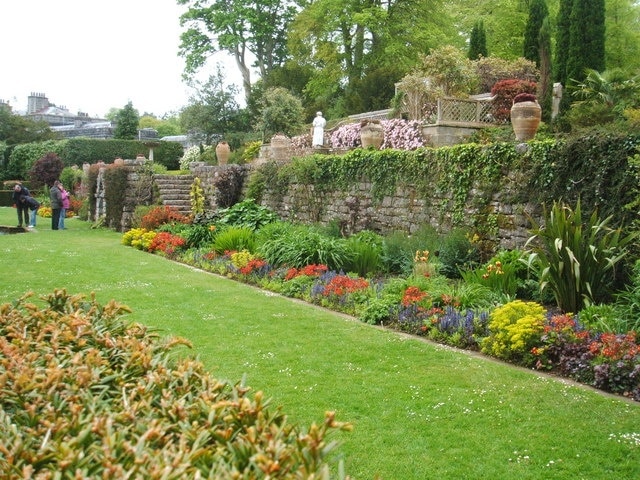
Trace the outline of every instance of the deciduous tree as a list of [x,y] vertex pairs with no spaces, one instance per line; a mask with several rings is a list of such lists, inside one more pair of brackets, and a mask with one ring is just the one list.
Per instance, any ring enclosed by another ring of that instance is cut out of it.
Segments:
[[222,71],[219,67],[215,75],[210,76],[206,83],[194,82],[196,93],[190,98],[190,104],[181,112],[181,124],[183,129],[201,143],[210,145],[230,132],[244,130],[247,126],[242,124],[243,115],[238,103],[235,98],[238,92],[234,85],[225,85]]
[[247,101],[251,90],[251,69],[253,60],[262,77],[267,76],[273,67],[283,64],[287,56],[287,28],[299,10],[298,1],[282,0],[263,0],[248,2],[241,0],[177,0],[178,5],[187,5],[188,9],[180,18],[180,24],[188,28],[181,36],[179,55],[185,58],[185,75],[190,78],[205,65],[209,57],[219,51],[225,51],[232,55],[243,78],[243,87]]

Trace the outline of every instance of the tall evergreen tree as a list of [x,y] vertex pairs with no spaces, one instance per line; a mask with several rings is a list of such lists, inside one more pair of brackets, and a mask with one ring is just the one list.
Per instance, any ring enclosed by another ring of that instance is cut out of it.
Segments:
[[570,29],[571,23],[570,18],[574,0],[560,0],[559,9],[557,20],[556,48],[555,67],[554,76],[555,80],[565,86],[567,85],[567,66],[570,44]]
[[524,58],[535,62],[537,67],[540,67],[540,54],[539,35],[544,19],[548,17],[548,9],[545,0],[532,0],[529,7],[528,17],[524,34],[524,50],[523,54]]
[[114,138],[118,139],[131,140],[137,138],[138,130],[139,116],[138,112],[133,106],[130,100],[125,107],[118,111],[116,118],[116,126],[114,130]]
[[569,52],[567,62],[567,76],[569,81],[582,81],[586,76],[586,68],[602,72],[605,68],[605,0],[574,0],[570,18],[570,27]]
[[486,34],[483,22],[482,20],[475,22],[470,35],[470,39],[468,57],[471,60],[476,60],[481,57],[488,57],[488,54],[486,42]]

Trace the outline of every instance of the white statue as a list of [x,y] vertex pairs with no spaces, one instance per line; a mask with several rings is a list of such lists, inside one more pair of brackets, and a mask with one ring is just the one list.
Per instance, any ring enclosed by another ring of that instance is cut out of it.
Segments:
[[312,146],[315,147],[317,146],[322,147],[324,143],[324,128],[326,125],[326,121],[322,115],[322,112],[317,112],[316,116],[313,121]]

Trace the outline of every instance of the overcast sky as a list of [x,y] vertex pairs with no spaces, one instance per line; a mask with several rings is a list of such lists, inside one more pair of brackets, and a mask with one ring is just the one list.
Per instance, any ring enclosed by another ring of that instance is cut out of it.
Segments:
[[[186,105],[191,91],[181,79],[185,61],[177,55],[180,35],[179,17],[185,10],[185,6],[178,6],[175,0],[0,0],[0,98],[10,103],[14,110],[26,111],[27,99],[31,92],[44,93],[51,103],[68,108],[73,113],[81,111],[93,116],[103,116],[112,108],[122,108],[130,101],[140,114],[147,112],[158,116],[177,110]],[[216,57],[228,67],[227,78],[237,77],[229,57]]]

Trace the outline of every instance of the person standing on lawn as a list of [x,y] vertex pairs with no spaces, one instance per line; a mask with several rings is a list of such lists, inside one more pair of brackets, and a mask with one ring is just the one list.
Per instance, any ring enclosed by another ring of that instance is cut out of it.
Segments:
[[31,211],[30,216],[29,228],[36,228],[36,219],[38,210],[40,207],[40,203],[34,198],[30,196],[24,196],[20,198],[26,204],[29,210]]
[[62,195],[61,190],[62,185],[57,179],[51,188],[49,193],[50,197],[52,213],[52,230],[58,230],[59,228],[60,215],[63,203]]
[[62,198],[62,207],[60,211],[59,225],[59,229],[66,229],[65,224],[66,213],[70,206],[69,193],[64,189],[63,184],[59,181],[59,187],[61,192]]
[[20,183],[15,183],[14,190],[12,196],[12,201],[15,206],[17,210],[18,220],[18,227],[29,226],[29,209],[27,204],[22,201],[22,197],[30,196],[29,190]]

